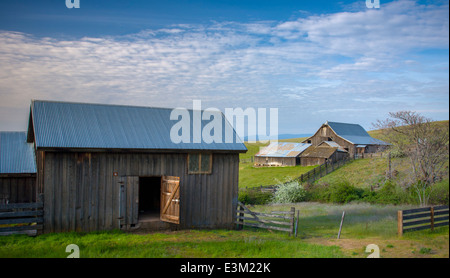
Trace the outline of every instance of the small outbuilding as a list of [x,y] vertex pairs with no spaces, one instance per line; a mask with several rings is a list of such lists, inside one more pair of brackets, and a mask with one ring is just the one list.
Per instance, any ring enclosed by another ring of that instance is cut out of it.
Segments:
[[326,163],[333,163],[340,160],[344,159],[348,156],[348,152],[339,148],[340,147],[331,146],[326,143],[315,146],[311,146],[307,149],[301,154],[301,166],[307,166],[320,165]]
[[33,144],[26,142],[26,132],[0,132],[0,204],[17,203],[28,203],[36,201],[36,167]]
[[300,165],[300,155],[312,144],[300,143],[278,142],[272,142],[268,146],[261,148],[259,152],[255,156],[254,160],[254,164],[260,166],[293,166]]

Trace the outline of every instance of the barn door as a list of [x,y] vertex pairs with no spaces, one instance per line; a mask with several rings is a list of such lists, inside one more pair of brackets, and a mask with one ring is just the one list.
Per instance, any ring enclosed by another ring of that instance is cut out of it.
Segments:
[[120,217],[122,220],[121,225],[124,225],[124,229],[128,229],[134,226],[138,223],[138,218],[139,196],[139,176],[127,176],[121,178],[120,199]]
[[181,222],[179,221],[180,215],[180,178],[172,176],[163,176],[161,180],[161,208],[160,219],[163,221],[178,224]]

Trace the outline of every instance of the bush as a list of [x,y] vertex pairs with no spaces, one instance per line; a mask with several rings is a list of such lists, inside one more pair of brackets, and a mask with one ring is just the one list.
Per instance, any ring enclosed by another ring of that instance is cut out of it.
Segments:
[[433,185],[433,190],[430,195],[429,203],[433,205],[449,205],[449,180],[447,179],[439,182]]
[[300,185],[298,181],[293,181],[288,183],[282,184],[278,186],[273,198],[273,202],[276,203],[294,203],[298,202],[305,201],[306,197],[306,190],[302,187],[304,186]]
[[351,185],[348,181],[344,181],[337,184],[335,184],[329,187],[329,202],[338,203],[342,204],[361,199],[362,195],[363,197],[364,190],[360,189],[357,188]]
[[254,189],[247,189],[239,192],[238,200],[242,203],[244,204],[255,205],[262,205],[266,204],[270,202],[272,198],[272,193],[268,192],[261,192],[260,188],[256,188]]
[[401,189],[397,187],[397,185],[388,179],[384,184],[376,193],[376,197],[374,201],[375,203],[384,204],[395,204],[395,205],[399,204],[403,202],[404,196],[401,196]]

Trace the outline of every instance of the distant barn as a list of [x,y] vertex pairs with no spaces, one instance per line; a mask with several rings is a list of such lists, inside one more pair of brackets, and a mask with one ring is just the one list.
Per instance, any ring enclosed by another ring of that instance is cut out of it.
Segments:
[[15,203],[28,203],[36,201],[36,166],[33,146],[34,145],[26,142],[26,132],[0,132],[0,204]]
[[[210,143],[173,143],[170,137],[171,127],[177,122],[169,119],[172,109],[128,106],[41,101],[32,101],[27,137],[22,139],[22,145],[36,147],[36,166],[37,194],[42,194],[44,198],[44,232],[85,231],[138,228],[155,221],[157,228],[230,228],[234,227],[238,189],[239,153],[248,151],[233,130],[233,143],[214,142]],[[216,112],[224,127],[228,124],[222,113]],[[191,118],[191,128],[193,111],[189,111]]]
[[373,153],[385,150],[390,144],[374,138],[370,136],[362,126],[355,124],[332,122],[326,121],[317,131],[314,135],[303,141],[303,143],[308,143],[317,146],[323,142],[335,142],[341,148],[348,152],[351,157],[355,156],[356,154],[369,153]]
[[300,165],[300,157],[301,153],[311,146],[311,144],[299,143],[274,142],[263,148],[255,155],[254,163],[255,165],[264,166],[293,166]]

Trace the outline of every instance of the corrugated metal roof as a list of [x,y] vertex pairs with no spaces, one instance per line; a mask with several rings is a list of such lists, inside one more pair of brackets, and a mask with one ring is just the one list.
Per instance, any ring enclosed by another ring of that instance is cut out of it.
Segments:
[[342,123],[334,122],[327,122],[328,125],[335,131],[337,135],[355,144],[368,145],[390,145],[390,144],[372,137],[367,133],[363,127],[357,124]]
[[36,173],[36,164],[34,151],[33,144],[26,142],[26,132],[0,132],[0,174],[15,174]]
[[[172,128],[180,120],[170,120],[170,115],[173,109],[114,105],[43,101],[34,100],[31,105],[32,121],[34,129],[34,139],[37,147],[63,148],[100,149],[148,149],[171,150],[219,150],[244,152],[248,150],[220,111],[213,115],[222,121],[222,142],[205,143],[202,139],[200,143],[193,143],[192,131],[190,134],[190,143],[173,143],[169,134]],[[231,128],[234,139],[232,143],[225,143],[225,127]],[[190,117],[190,128],[193,128],[193,110],[188,110]],[[202,130],[209,121],[201,121],[201,130]]]
[[264,157],[296,157],[299,155],[310,146],[311,146],[311,144],[303,143],[297,143],[277,142],[273,142],[275,143],[271,143],[266,147],[262,148],[255,156]]

